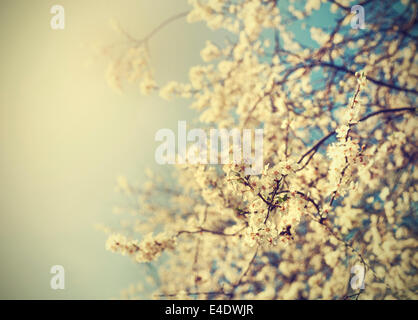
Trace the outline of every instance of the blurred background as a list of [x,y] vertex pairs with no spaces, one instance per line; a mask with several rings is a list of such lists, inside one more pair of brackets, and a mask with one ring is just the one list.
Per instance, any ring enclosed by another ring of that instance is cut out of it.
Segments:
[[[127,258],[104,251],[106,235],[94,229],[96,223],[113,224],[118,218],[112,215],[112,207],[124,201],[114,190],[116,179],[120,174],[139,181],[143,180],[145,167],[159,170],[154,160],[154,152],[157,144],[154,140],[155,132],[161,128],[171,128],[176,131],[178,120],[190,120],[195,116],[188,108],[186,100],[167,102],[154,95],[147,97],[141,96],[137,85],[127,86],[123,96],[111,90],[106,83],[105,74],[107,61],[93,49],[120,40],[121,36],[110,27],[109,19],[114,18],[135,37],[143,37],[165,19],[188,9],[187,0],[112,0],[47,0],[1,0],[0,5],[0,153],[0,299],[103,299],[119,297],[120,290],[143,277],[143,269]],[[217,35],[202,24],[189,25],[184,17],[172,23],[154,36],[150,43],[151,57],[158,83],[163,84],[169,80],[186,81],[189,66],[201,63],[199,52],[207,39],[216,40]],[[52,5],[61,4],[65,10],[65,30],[52,30],[50,26]],[[50,268],[54,265],[62,265],[65,269],[65,290],[52,290]]]

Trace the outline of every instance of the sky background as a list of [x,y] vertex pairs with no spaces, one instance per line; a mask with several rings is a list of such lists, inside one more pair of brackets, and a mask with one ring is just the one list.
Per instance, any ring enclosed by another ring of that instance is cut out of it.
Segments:
[[[110,89],[105,81],[106,59],[97,56],[92,48],[96,45],[105,45],[122,38],[110,27],[109,18],[118,19],[124,28],[140,39],[163,20],[188,8],[186,0],[125,0],[121,1],[99,0],[36,1],[2,0],[0,4],[0,212],[0,299],[105,299],[119,296],[120,291],[133,282],[139,282],[143,276],[143,269],[125,257],[104,251],[106,235],[94,229],[96,223],[113,224],[117,219],[112,213],[113,206],[123,204],[123,198],[114,191],[117,176],[124,175],[130,179],[142,181],[145,167],[158,168],[154,160],[155,147],[154,134],[160,128],[172,128],[176,131],[178,120],[190,120],[195,115],[188,109],[186,100],[167,102],[155,96],[142,97],[137,86],[128,87],[124,95],[120,95]],[[170,79],[183,81],[187,78],[189,66],[201,63],[199,52],[207,39],[217,40],[219,36],[200,23],[191,25],[184,18],[172,23],[150,41],[151,56],[157,79],[161,84]],[[50,267],[61,264],[65,269],[65,290],[51,290],[50,285]],[[65,8],[65,30],[52,30],[50,8],[57,3]]]

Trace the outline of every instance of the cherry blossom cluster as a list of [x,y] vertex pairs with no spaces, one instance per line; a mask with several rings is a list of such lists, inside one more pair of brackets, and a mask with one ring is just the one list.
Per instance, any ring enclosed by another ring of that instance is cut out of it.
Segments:
[[175,247],[175,237],[162,233],[158,234],[157,236],[153,236],[151,232],[145,236],[141,242],[137,240],[129,240],[124,236],[120,234],[113,234],[108,237],[106,244],[106,249],[110,251],[130,256],[137,262],[149,262],[159,257],[163,251],[167,249],[172,251]]
[[344,114],[342,116],[343,122],[336,129],[337,142],[330,145],[327,150],[327,155],[332,159],[329,170],[329,179],[330,185],[336,186],[334,193],[335,196],[343,196],[346,194],[347,188],[355,188],[355,185],[352,180],[353,172],[355,168],[359,163],[364,161],[361,155],[361,149],[358,142],[350,137],[350,127],[358,122],[361,116],[362,107],[359,100],[361,89],[365,87],[367,82],[366,77],[364,73],[356,73],[358,84],[356,92],[350,102],[349,106],[344,110]]
[[296,162],[282,161],[270,168],[267,164],[261,177],[245,176],[243,172],[243,167],[239,165],[231,165],[226,167],[229,181],[234,185],[234,189],[241,192],[248,205],[247,211],[241,208],[239,212],[246,212],[248,219],[248,226],[245,239],[250,246],[259,245],[275,246],[280,242],[286,243],[294,237],[292,233],[296,229],[302,218],[307,212],[307,201],[303,194],[299,193],[295,190],[287,190],[283,189],[286,183],[286,180],[293,176],[300,167]]

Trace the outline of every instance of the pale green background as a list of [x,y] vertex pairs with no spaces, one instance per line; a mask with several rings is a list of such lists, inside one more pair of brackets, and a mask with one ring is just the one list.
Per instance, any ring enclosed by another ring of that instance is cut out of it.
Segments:
[[[104,251],[105,235],[93,228],[96,222],[113,223],[117,220],[112,214],[112,207],[124,202],[114,190],[116,176],[123,174],[132,179],[142,179],[144,167],[156,168],[154,153],[157,144],[154,140],[155,131],[165,127],[176,128],[177,120],[189,120],[194,115],[187,108],[187,101],[180,100],[170,103],[155,97],[146,98],[141,96],[137,87],[129,87],[124,95],[118,95],[107,86],[104,75],[106,67],[105,60],[96,59],[90,45],[94,43],[107,43],[119,38],[110,27],[109,18],[113,17],[121,21],[124,27],[138,37],[143,36],[163,20],[188,8],[186,0],[100,0],[33,1],[0,0],[0,7],[0,160],[0,299],[87,299],[103,299],[117,297],[121,289],[141,280],[142,269],[127,258]],[[163,82],[169,79],[186,80],[189,66],[201,63],[199,51],[207,40],[216,36],[202,24],[189,25],[184,18],[175,22],[155,36],[151,42],[151,53],[158,80]],[[66,289],[54,291],[50,287],[50,266],[62,264],[66,272]],[[55,3],[65,7],[65,30],[51,30],[50,25],[50,9]],[[86,62],[93,59],[94,63],[86,68]]]

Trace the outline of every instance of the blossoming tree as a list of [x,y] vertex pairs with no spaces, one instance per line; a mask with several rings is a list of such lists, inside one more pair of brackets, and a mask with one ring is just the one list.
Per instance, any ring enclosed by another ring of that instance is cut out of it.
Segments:
[[[385,298],[417,299],[418,277],[417,227],[418,173],[415,167],[418,155],[416,106],[418,74],[416,48],[418,33],[416,19],[418,7],[415,1],[382,1],[364,0],[358,3],[342,0],[277,1],[266,0],[190,0],[190,11],[173,16],[140,40],[118,27],[127,44],[112,56],[107,75],[111,86],[120,90],[125,79],[137,82],[144,94],[159,93],[162,98],[192,98],[191,108],[199,110],[201,127],[232,128],[262,128],[264,132],[263,156],[265,168],[260,175],[245,175],[243,163],[219,165],[190,164],[176,165],[174,184],[154,173],[148,173],[149,181],[139,190],[121,178],[118,185],[136,204],[132,221],[124,227],[137,234],[111,231],[106,244],[106,249],[128,256],[149,268],[149,281],[126,292],[131,297],[148,298],[150,290],[156,298],[245,299],[381,299]],[[189,23],[204,21],[210,29],[226,29],[229,35],[223,44],[208,42],[201,52],[202,64],[190,69],[190,82],[160,84],[153,76],[147,45],[153,35],[174,20],[186,17]],[[354,17],[350,10],[353,4],[362,5],[366,14],[365,29],[352,29],[350,22]],[[326,16],[327,26],[318,22]]]

